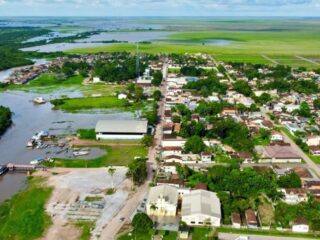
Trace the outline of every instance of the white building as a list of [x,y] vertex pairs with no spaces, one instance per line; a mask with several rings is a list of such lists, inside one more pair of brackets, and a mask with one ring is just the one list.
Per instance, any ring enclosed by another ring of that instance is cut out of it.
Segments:
[[309,231],[309,226],[305,218],[301,217],[298,218],[293,222],[292,227],[292,232],[303,233],[308,233]]
[[284,196],[283,201],[288,204],[298,204],[301,202],[306,202],[308,199],[307,191],[305,189],[299,188],[289,189],[290,188],[286,189],[281,189],[282,192]]
[[221,206],[220,201],[216,194],[216,193],[203,190],[195,190],[188,194],[184,195],[182,201],[182,209],[181,214],[183,222],[190,226],[204,226],[208,225],[218,227],[221,223]]
[[276,131],[272,131],[271,136],[271,141],[283,141],[284,140],[283,136],[280,132]]
[[[146,210],[148,215],[151,216],[176,216],[178,200],[178,193],[177,188],[166,185],[159,185],[161,186],[152,187],[150,190],[147,201],[146,206]],[[154,206],[155,208],[151,207]]]
[[147,132],[148,130],[148,122],[146,121],[132,120],[102,120],[98,121],[95,129],[96,135],[96,140],[118,139],[142,139]]
[[306,144],[309,146],[316,146],[320,145],[320,136],[318,135],[310,135],[306,136]]

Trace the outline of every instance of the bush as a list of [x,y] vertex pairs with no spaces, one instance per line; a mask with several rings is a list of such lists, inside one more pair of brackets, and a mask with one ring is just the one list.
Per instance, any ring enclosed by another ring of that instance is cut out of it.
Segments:
[[137,213],[134,217],[132,221],[132,225],[133,225],[135,231],[140,232],[147,232],[151,230],[153,225],[153,223],[152,221],[147,214],[143,213]]
[[95,129],[78,129],[77,132],[80,136],[80,139],[82,139],[95,140],[96,138],[96,136]]

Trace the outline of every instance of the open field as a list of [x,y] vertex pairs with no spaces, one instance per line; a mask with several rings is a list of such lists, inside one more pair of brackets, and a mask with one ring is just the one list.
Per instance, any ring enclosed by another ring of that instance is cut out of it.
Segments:
[[[274,61],[268,60],[268,56],[281,64],[287,64],[295,67],[304,66],[310,68],[316,68],[320,65],[316,64],[320,57],[320,51],[319,47],[320,39],[320,33],[316,31],[306,30],[302,28],[296,31],[290,30],[276,31],[278,30],[263,31],[194,31],[170,34],[168,39],[149,44],[140,44],[140,51],[146,53],[196,53],[200,52],[214,55],[217,60],[241,62],[259,63],[268,64],[274,64]],[[76,49],[67,51],[71,53],[91,53],[124,51],[135,52],[136,48],[135,44],[115,44],[111,45],[91,48]],[[209,42],[214,40],[230,41],[225,44],[219,45],[215,45]],[[311,60],[307,61],[296,57],[301,56]],[[267,58],[262,56],[267,54]]]
[[147,156],[148,149],[143,146],[115,146],[111,147],[107,146],[108,147],[104,147],[107,153],[103,156],[92,160],[84,160],[76,159],[78,160],[62,159],[58,159],[51,165],[55,167],[78,168],[92,168],[108,166],[127,166],[134,158],[134,157],[138,156],[142,157]]
[[45,205],[51,194],[52,190],[53,189],[44,185],[44,179],[40,178],[30,178],[28,181],[28,186],[26,190],[18,193],[9,200],[0,205],[0,239],[17,239],[24,240],[37,239],[42,236],[45,231],[51,223],[51,219],[45,212]]
[[[154,235],[151,233],[141,233],[132,231],[131,233],[126,234],[119,237],[118,240],[130,240],[132,239],[139,240],[152,239],[150,238]],[[177,232],[161,231],[159,231],[158,234],[159,235],[163,236],[162,240],[176,240],[177,238]]]

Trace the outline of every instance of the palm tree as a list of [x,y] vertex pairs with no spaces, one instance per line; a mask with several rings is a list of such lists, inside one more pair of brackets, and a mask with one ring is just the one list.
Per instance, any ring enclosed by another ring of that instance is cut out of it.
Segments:
[[154,203],[153,202],[150,206],[150,209],[153,213],[153,220],[152,218],[153,222],[154,228],[155,226],[155,219],[154,221],[155,216],[155,212],[158,208],[156,204]]
[[114,173],[115,175],[116,169],[112,167],[109,167],[108,170],[108,174],[111,176],[112,180],[112,189],[114,189],[114,184],[113,177]]

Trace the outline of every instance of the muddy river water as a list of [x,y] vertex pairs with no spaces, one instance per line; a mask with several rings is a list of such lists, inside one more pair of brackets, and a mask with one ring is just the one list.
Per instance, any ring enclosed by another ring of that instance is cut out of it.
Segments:
[[[28,164],[33,160],[39,157],[55,157],[68,158],[73,154],[69,152],[64,152],[60,153],[56,148],[52,147],[41,149],[27,150],[26,145],[27,141],[37,132],[44,130],[48,130],[50,134],[57,135],[67,133],[73,133],[80,128],[94,128],[96,123],[100,119],[132,119],[135,114],[126,112],[106,114],[98,113],[94,114],[84,113],[66,113],[62,111],[52,110],[52,106],[49,102],[43,105],[36,105],[31,101],[40,94],[18,91],[7,91],[5,92],[0,92],[0,104],[10,108],[13,113],[13,126],[0,138],[0,164],[4,164],[10,162],[20,164]],[[25,186],[26,175],[22,174],[7,174],[0,178],[0,202],[8,198]],[[50,99],[58,97],[62,95],[70,97],[78,97],[82,95],[79,92],[70,90],[70,91],[65,90],[63,91],[58,91],[48,94],[41,94],[45,99]],[[106,153],[102,149],[92,149],[88,158],[96,158]]]

